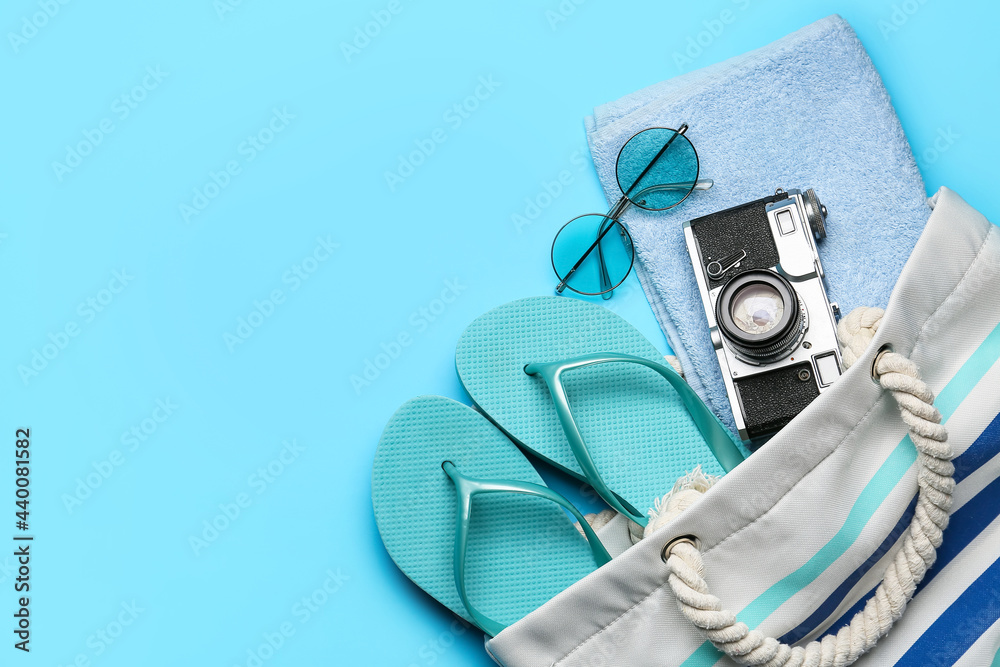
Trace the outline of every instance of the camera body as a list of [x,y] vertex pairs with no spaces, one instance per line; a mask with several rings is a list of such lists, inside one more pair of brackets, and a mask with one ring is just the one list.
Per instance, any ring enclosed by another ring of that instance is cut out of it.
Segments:
[[731,407],[741,439],[750,445],[779,430],[840,376],[841,362],[836,330],[839,309],[827,297],[816,241],[825,237],[826,210],[812,190],[779,190],[774,195],[685,222],[684,234]]

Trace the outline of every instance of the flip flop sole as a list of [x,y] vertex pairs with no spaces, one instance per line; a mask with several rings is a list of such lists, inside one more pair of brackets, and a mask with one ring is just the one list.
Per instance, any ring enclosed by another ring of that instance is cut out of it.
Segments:
[[[424,396],[407,401],[390,419],[379,442],[373,467],[372,498],[377,526],[390,557],[408,578],[456,614],[474,624],[459,597],[453,570],[457,504],[455,487],[442,469],[443,461],[451,461],[464,475],[481,478],[515,480],[545,485],[523,454],[485,418],[465,405],[442,397]],[[540,498],[506,493],[475,496],[466,563],[466,584],[472,604],[484,615],[504,625],[512,624],[597,568],[591,548],[567,515],[557,504]]]
[[[532,297],[505,304],[479,317],[464,331],[457,346],[456,365],[461,381],[475,403],[500,429],[525,449],[576,476],[584,478],[556,414],[549,390],[542,379],[525,374],[524,367],[527,363],[557,361],[585,354],[614,352],[632,355],[665,364],[663,357],[643,335],[622,318],[603,307],[564,297]],[[563,379],[574,416],[605,484],[642,513],[671,488],[676,480],[699,464],[707,474],[722,475],[723,471],[676,392],[657,372],[634,364],[608,363],[568,372]]]

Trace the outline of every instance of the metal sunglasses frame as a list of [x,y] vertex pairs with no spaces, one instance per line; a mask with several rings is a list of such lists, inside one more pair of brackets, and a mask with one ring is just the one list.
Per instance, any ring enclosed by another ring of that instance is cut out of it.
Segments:
[[[560,233],[579,218],[602,215],[591,213],[577,216],[565,224],[557,233],[552,245],[551,258],[553,269],[560,281],[555,290],[560,294],[567,288],[582,295],[593,296],[600,295],[605,299],[611,298],[614,289],[620,286],[631,272],[635,255],[631,237],[626,227],[621,223],[620,218],[631,205],[651,211],[669,210],[687,199],[694,190],[708,190],[714,185],[712,179],[700,179],[700,161],[694,145],[688,139],[695,156],[696,169],[694,180],[677,183],[660,184],[644,188],[631,197],[632,191],[660,159],[678,136],[684,136],[689,126],[684,122],[678,129],[657,127],[646,128],[632,135],[620,150],[616,160],[616,177],[622,196],[603,217],[596,239],[564,276],[560,275],[555,262],[556,247]],[[624,148],[638,135],[654,129],[670,130],[673,134],[627,189],[622,186],[618,168]],[[616,226],[619,230],[620,238],[630,254],[629,268],[619,282],[612,286],[600,241]],[[601,292],[584,292],[569,286],[568,282],[595,248],[598,252],[601,287]],[[653,208],[644,205],[643,195],[653,192],[686,189],[687,193],[681,199],[667,207]]]

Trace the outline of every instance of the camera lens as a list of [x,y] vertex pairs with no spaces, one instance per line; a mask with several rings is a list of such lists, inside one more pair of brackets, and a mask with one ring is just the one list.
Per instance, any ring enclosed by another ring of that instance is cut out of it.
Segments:
[[778,324],[784,311],[784,301],[776,289],[765,283],[749,284],[739,289],[732,298],[731,313],[734,322],[737,327],[748,334],[762,334],[771,330]]
[[754,270],[735,276],[721,289],[716,305],[716,317],[720,331],[732,350],[740,357],[749,363],[760,364],[777,360],[787,355],[801,342],[807,326],[805,309],[790,283],[783,277],[769,270]]

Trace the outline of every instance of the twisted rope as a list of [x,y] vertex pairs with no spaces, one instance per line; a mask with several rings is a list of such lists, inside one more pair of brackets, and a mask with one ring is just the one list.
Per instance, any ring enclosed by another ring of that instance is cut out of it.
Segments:
[[694,470],[677,480],[671,491],[661,498],[656,499],[654,506],[648,513],[650,518],[643,531],[642,538],[648,537],[673,520],[692,505],[720,479],[716,476],[705,475],[699,463]]
[[837,327],[837,336],[841,349],[842,362],[845,369],[854,364],[864,353],[878,329],[885,312],[879,308],[860,307],[853,310],[845,317],[840,320]]
[[[663,553],[668,569],[668,582],[684,615],[701,630],[716,647],[740,664],[769,667],[842,667],[853,663],[876,644],[900,617],[919,583],[935,560],[949,517],[955,483],[953,479],[953,453],[939,412],[933,405],[934,395],[920,378],[915,364],[899,354],[885,351],[876,358],[875,371],[881,386],[893,394],[918,453],[918,499],[915,514],[902,543],[874,595],[848,625],[836,633],[802,647],[791,647],[748,627],[731,612],[723,609],[721,601],[709,592],[704,576],[704,562],[692,539],[682,538],[667,544]],[[848,316],[859,337],[876,328],[882,314],[862,313],[855,317],[856,310]],[[849,354],[844,350],[845,365]]]

